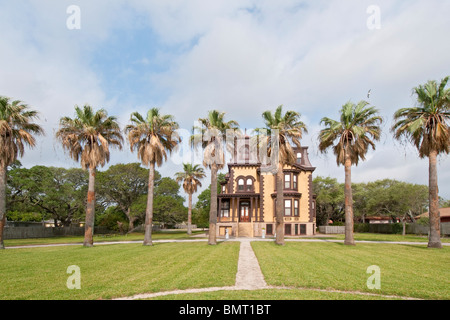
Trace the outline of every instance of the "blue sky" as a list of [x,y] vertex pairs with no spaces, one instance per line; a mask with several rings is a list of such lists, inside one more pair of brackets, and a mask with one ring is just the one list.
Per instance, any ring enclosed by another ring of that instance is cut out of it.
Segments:
[[[73,114],[74,105],[90,104],[118,117],[122,127],[127,123],[131,112],[136,111],[143,113],[151,107],[159,107],[163,112],[175,115],[182,128],[189,129],[195,120],[206,115],[209,109],[225,110],[228,119],[238,120],[242,128],[251,129],[262,125],[261,113],[282,104],[288,109],[300,112],[310,131],[301,142],[309,146],[310,160],[317,167],[315,175],[332,176],[343,182],[343,167],[337,167],[333,154],[320,154],[317,149],[317,137],[320,119],[325,116],[337,118],[340,107],[348,101],[357,102],[366,98],[368,90],[373,90],[369,102],[379,109],[384,118],[383,135],[375,152],[369,152],[367,160],[353,169],[353,181],[358,182],[389,178],[421,184],[428,184],[428,164],[426,159],[418,159],[417,151],[410,146],[393,141],[390,129],[394,110],[415,104],[412,88],[429,80],[439,80],[450,74],[450,41],[445,41],[450,25],[450,0],[385,0],[381,1],[347,0],[296,1],[292,0],[190,0],[146,1],[142,0],[84,1],[70,0],[0,1],[0,94],[24,101],[41,112],[41,122],[47,132],[34,150],[29,150],[21,161],[28,167],[38,164],[58,166],[78,166],[63,151],[53,137],[60,117]],[[439,158],[439,186],[441,196],[450,199],[450,158],[445,154]],[[110,164],[139,161],[126,144],[124,150],[113,152]],[[71,4],[80,7],[80,29],[68,30],[66,23],[70,15],[66,11]],[[380,29],[370,30],[366,24],[372,15],[366,10],[374,4],[380,11]],[[159,169],[163,175],[172,175],[181,168],[171,161]]]

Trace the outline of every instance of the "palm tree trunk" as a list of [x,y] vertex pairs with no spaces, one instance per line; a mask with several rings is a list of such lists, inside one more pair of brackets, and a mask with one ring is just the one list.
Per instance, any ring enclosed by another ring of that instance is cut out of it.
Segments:
[[6,222],[6,181],[7,183],[6,176],[6,166],[1,168],[0,169],[0,249],[5,249],[3,239],[3,233]]
[[277,194],[276,213],[276,238],[275,243],[279,245],[285,245],[284,236],[284,202],[283,191],[284,183],[283,166],[280,162],[278,165],[278,169],[276,177]]
[[430,248],[442,248],[440,237],[440,224],[439,201],[438,191],[437,170],[437,152],[433,150],[430,152],[429,159],[429,220],[430,230],[428,246]]
[[96,168],[89,167],[89,180],[88,187],[87,202],[86,211],[85,226],[84,247],[92,247],[93,245],[94,222],[95,218],[95,182]]
[[153,207],[154,187],[154,183],[155,163],[151,161],[150,165],[149,176],[148,191],[147,202],[145,222],[145,232],[143,245],[147,246],[151,246],[152,244],[152,234],[153,212]]
[[217,173],[218,169],[216,163],[211,164],[211,192],[210,211],[209,224],[209,228],[208,245],[217,245],[216,236],[217,211]]
[[188,219],[187,234],[190,235],[192,234],[192,227],[191,223],[192,219],[192,193],[189,193],[188,198]]
[[352,194],[351,171],[351,160],[350,155],[346,152],[345,159],[345,189],[344,194],[345,192],[345,237],[344,244],[349,245],[355,245],[353,234],[353,229],[354,225],[353,218],[353,199]]

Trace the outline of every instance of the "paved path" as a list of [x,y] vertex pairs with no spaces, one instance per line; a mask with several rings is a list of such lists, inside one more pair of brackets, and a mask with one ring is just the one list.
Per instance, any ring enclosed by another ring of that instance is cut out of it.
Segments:
[[258,261],[250,243],[250,239],[241,239],[240,250],[238,264],[238,270],[236,276],[236,281],[235,285],[236,289],[254,290],[259,289],[264,289],[268,287],[265,281],[259,265]]

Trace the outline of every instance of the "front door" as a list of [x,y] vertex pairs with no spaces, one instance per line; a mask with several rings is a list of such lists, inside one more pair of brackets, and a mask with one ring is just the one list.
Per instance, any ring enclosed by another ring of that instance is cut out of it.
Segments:
[[249,222],[250,220],[249,211],[250,213],[250,203],[248,202],[241,202],[240,205],[240,222]]

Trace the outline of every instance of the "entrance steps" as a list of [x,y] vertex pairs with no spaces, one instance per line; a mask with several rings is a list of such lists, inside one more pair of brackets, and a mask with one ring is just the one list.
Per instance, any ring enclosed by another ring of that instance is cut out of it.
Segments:
[[238,232],[237,236],[240,237],[247,237],[252,238],[253,236],[253,224],[250,222],[240,222],[238,225]]

